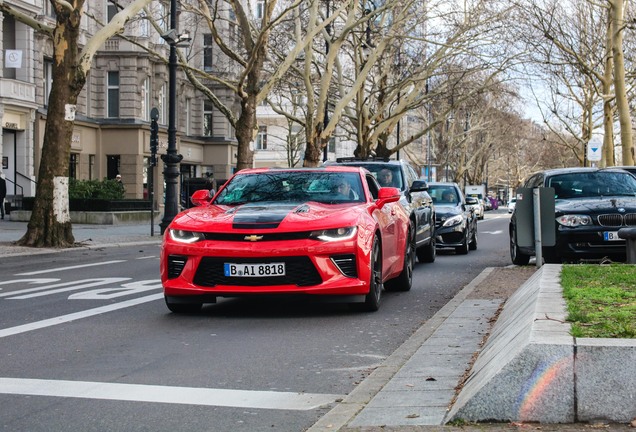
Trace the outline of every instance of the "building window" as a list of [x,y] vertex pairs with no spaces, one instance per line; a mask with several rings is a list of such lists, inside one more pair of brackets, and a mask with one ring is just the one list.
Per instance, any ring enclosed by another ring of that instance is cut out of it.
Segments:
[[71,153],[70,155],[69,172],[69,178],[77,179],[78,169],[79,159],[79,155],[75,153]]
[[256,8],[255,15],[256,19],[262,19],[264,15],[265,3],[264,1],[260,0],[256,2]]
[[148,18],[145,12],[141,11],[139,15],[140,19],[139,24],[139,32],[141,37],[147,37],[150,35],[150,31],[149,26],[150,26]]
[[56,18],[56,13],[50,1],[45,1],[43,2],[44,8],[44,12],[46,16],[52,18]]
[[89,171],[88,176],[89,174],[89,180],[92,180],[96,178],[95,165],[95,155],[90,153],[89,158],[89,165],[88,167]]
[[328,142],[328,152],[331,153],[335,153],[336,149],[336,141],[335,137],[330,137],[329,141]]
[[107,7],[107,20],[109,23],[118,12],[118,9],[115,3],[108,2]]
[[112,118],[119,117],[119,71],[109,71],[107,81],[108,79],[107,90],[107,117]]
[[163,124],[167,124],[167,99],[166,88],[165,84],[161,86],[159,94],[159,105],[160,117],[158,121],[159,123]]
[[44,93],[43,98],[44,96],[44,105],[48,107],[48,101],[50,93],[52,87],[53,77],[53,63],[50,59],[45,59],[43,66]]
[[213,132],[213,104],[208,101],[204,102],[203,125],[203,136],[212,136]]
[[150,100],[150,89],[149,78],[144,78],[142,85],[141,110],[141,114],[142,120],[147,121],[149,120]]
[[203,37],[204,44],[203,49],[203,67],[206,72],[212,71],[213,67],[213,39],[211,34],[204,34]]
[[191,132],[190,128],[191,118],[191,98],[187,98],[185,104],[185,134],[190,136]]
[[259,126],[258,134],[256,140],[256,144],[255,149],[258,150],[266,150],[267,148],[267,126]]

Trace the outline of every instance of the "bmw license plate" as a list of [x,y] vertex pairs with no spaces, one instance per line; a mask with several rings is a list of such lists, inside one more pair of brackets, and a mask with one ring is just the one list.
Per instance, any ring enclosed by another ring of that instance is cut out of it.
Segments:
[[623,240],[618,236],[618,232],[603,232],[603,236],[605,241],[618,241]]
[[224,275],[227,277],[262,277],[285,276],[285,262],[278,262],[276,263],[248,263],[244,264],[230,263],[224,263]]

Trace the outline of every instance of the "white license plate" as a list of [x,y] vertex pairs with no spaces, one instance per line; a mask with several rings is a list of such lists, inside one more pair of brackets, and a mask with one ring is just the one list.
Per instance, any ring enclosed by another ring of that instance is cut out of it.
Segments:
[[285,262],[278,262],[276,263],[249,263],[245,264],[229,263],[224,263],[224,273],[226,277],[262,277],[285,276]]
[[603,232],[603,236],[605,241],[618,241],[623,240],[618,236],[618,232]]

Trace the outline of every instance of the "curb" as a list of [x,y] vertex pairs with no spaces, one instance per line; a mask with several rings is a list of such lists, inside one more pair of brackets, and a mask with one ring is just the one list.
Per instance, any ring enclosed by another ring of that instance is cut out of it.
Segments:
[[374,371],[365,379],[341,402],[328,412],[305,432],[336,432],[353,420],[371,400],[390,380],[445,321],[460,305],[466,298],[495,268],[489,267],[484,270],[458,293],[432,317],[425,323],[395,351]]

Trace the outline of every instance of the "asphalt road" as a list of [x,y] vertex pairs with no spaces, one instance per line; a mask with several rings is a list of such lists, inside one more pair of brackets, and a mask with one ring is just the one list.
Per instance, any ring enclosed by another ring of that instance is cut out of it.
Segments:
[[509,265],[507,228],[508,214],[501,212],[488,212],[479,225],[478,250],[462,256],[440,251],[434,264],[416,264],[414,288],[408,293],[384,293],[380,310],[375,313],[352,312],[346,305],[292,300],[266,300],[228,299],[205,307],[200,314],[186,316],[170,314],[163,303],[158,275],[159,248],[153,245],[71,251],[56,254],[5,258],[0,269],[0,429],[14,431],[273,431],[304,431],[348,393],[485,267]]

